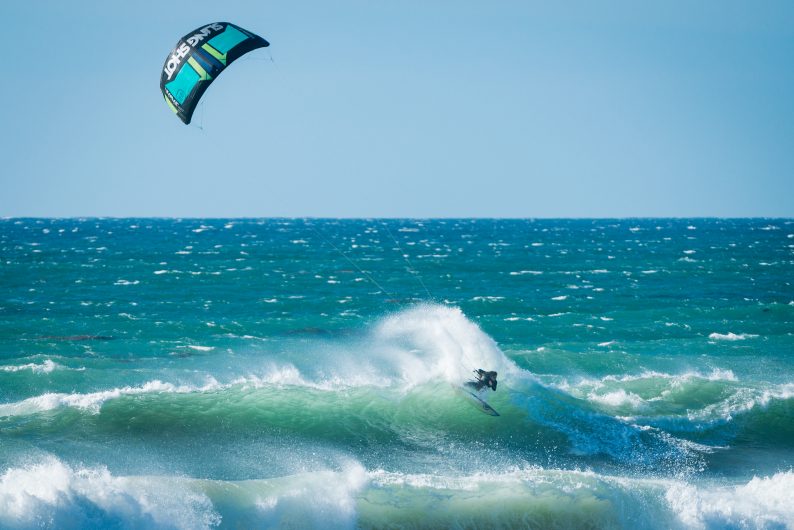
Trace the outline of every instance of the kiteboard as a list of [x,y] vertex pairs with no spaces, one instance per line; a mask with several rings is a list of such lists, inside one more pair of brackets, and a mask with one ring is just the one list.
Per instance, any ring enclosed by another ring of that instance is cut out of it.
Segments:
[[492,416],[500,416],[500,414],[484,400],[471,390],[464,385],[453,385],[456,391],[465,397],[469,403],[470,403],[483,413]]

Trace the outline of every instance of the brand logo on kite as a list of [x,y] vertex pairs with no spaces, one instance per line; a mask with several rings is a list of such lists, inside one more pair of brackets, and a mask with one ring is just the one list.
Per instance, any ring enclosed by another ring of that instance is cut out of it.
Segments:
[[224,26],[218,23],[213,23],[202,28],[196,33],[185,39],[185,42],[181,42],[169,57],[164,68],[164,72],[167,76],[170,81],[174,73],[178,68],[183,60],[188,54],[193,46],[195,47],[214,31],[219,32],[223,30]]

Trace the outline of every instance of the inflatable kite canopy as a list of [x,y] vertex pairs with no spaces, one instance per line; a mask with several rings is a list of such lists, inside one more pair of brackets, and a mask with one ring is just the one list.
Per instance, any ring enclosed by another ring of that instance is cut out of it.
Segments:
[[166,60],[161,77],[160,86],[166,102],[174,113],[186,124],[190,123],[194,110],[205,91],[218,75],[239,57],[255,49],[269,46],[268,42],[261,37],[233,24],[226,22],[216,22],[196,29],[180,39]]

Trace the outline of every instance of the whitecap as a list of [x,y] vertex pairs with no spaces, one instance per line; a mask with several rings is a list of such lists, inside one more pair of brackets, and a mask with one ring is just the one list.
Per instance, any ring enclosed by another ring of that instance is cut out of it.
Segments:
[[505,297],[499,296],[476,296],[472,298],[472,301],[482,301],[491,302],[500,301],[505,299]]
[[188,348],[198,351],[206,352],[211,351],[215,349],[216,348],[211,346],[191,345],[187,345],[187,349]]
[[709,334],[708,338],[713,340],[738,341],[745,340],[749,338],[755,338],[759,335],[742,333],[740,334],[735,334],[729,331],[727,334],[715,333],[717,332]]
[[43,363],[39,364],[33,363],[29,363],[21,365],[12,365],[0,366],[0,371],[9,372],[16,372],[26,370],[30,370],[34,373],[49,373],[58,368],[62,367],[49,359],[46,359]]

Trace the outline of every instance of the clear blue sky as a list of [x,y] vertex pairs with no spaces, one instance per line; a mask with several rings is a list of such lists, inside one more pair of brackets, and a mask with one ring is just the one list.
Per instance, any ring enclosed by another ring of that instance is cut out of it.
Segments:
[[[4,43],[3,78],[0,87],[0,216],[172,216],[469,217],[794,216],[794,2],[785,1],[536,2],[430,1],[220,1],[161,2],[4,0],[0,5]],[[233,64],[208,90],[191,126],[184,126],[168,109],[158,88],[164,58],[182,34],[212,21],[231,21],[266,37],[273,45],[254,54]]]

